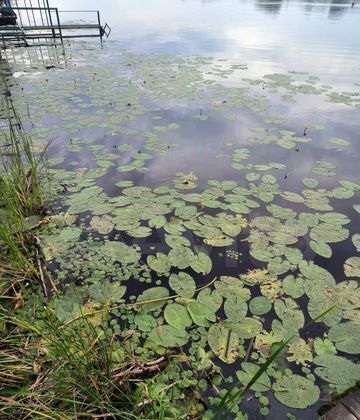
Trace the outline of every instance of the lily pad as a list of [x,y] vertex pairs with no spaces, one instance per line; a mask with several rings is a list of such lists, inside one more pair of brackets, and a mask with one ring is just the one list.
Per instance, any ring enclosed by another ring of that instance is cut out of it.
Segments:
[[344,266],[345,275],[348,277],[360,277],[360,257],[350,257],[345,261]]
[[167,305],[164,311],[164,317],[167,323],[171,326],[177,329],[184,329],[192,325],[192,320],[186,308],[178,303],[172,303]]
[[189,313],[195,324],[202,327],[207,327],[211,324],[210,323],[209,321],[214,322],[216,321],[215,311],[211,308],[206,305],[199,302],[190,302],[187,306]]
[[160,346],[168,348],[176,347],[180,347],[186,344],[189,338],[188,333],[184,330],[175,328],[169,325],[163,325],[165,326],[160,326],[151,331],[148,337],[151,341]]
[[226,315],[229,320],[235,322],[240,321],[246,316],[248,309],[246,302],[240,298],[235,296],[234,296],[227,298],[224,305],[224,311]]
[[184,272],[180,272],[177,274],[171,274],[169,280],[169,284],[171,288],[175,291],[175,293],[185,298],[191,298],[194,296],[196,287],[195,281],[193,279],[190,275]]
[[167,255],[166,255],[162,253],[157,253],[156,256],[150,255],[147,258],[147,263],[151,269],[157,272],[162,274],[167,273],[170,271],[171,266],[171,262]]
[[224,362],[230,364],[234,362],[238,358],[239,338],[235,332],[231,330],[220,324],[214,324],[209,328],[208,335],[208,339],[209,345],[214,354],[218,357]]
[[270,300],[263,296],[259,296],[252,299],[249,304],[249,308],[250,310],[253,315],[263,315],[269,312],[272,308],[272,303]]
[[[240,364],[242,369],[243,370],[235,372],[241,384],[247,385],[257,373],[261,367],[252,363],[244,362]],[[271,388],[271,382],[269,377],[265,371],[261,375],[253,385],[251,385],[250,389],[257,392],[268,392]]]
[[297,409],[303,409],[316,403],[320,396],[320,390],[312,381],[304,377],[297,375],[282,375],[273,385],[274,394],[277,400],[286,406]]
[[351,322],[341,323],[336,325],[331,328],[329,332],[328,339],[333,342],[334,342],[337,349],[346,353],[353,354],[360,354],[360,324],[349,321]]

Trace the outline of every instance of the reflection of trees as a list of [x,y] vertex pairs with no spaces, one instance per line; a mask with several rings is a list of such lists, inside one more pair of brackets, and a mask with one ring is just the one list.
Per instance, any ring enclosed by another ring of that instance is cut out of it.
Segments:
[[282,5],[282,0],[256,0],[256,8],[270,14],[276,14],[280,12]]
[[329,19],[338,19],[343,15],[349,10],[348,5],[352,3],[352,0],[332,0],[331,2],[331,6],[329,7],[329,11],[328,15]]
[[[320,5],[318,0],[306,0],[303,6],[306,14],[311,14],[314,10],[318,10],[327,7],[328,9],[328,19],[339,19],[349,10],[349,6],[356,0],[322,0]],[[283,3],[295,3],[299,0],[255,0],[256,9],[269,14],[276,14],[280,13]],[[202,3],[212,3],[221,2],[221,0],[201,0]],[[240,5],[244,0],[238,0]],[[191,1],[189,0],[181,0],[184,1]],[[248,0],[251,2],[254,0]]]
[[343,15],[349,10],[349,5],[351,5],[354,0],[328,0],[323,4],[319,5],[319,0],[307,0],[306,5],[305,3],[304,8],[307,14],[311,14],[311,12],[315,9],[319,10],[321,8],[328,7],[328,19],[339,19]]

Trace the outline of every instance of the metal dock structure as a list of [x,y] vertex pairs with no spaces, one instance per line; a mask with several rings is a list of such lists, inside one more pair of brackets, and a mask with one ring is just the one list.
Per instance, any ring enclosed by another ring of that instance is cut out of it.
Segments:
[[0,49],[4,49],[23,46],[42,46],[52,44],[61,44],[65,39],[72,38],[91,38],[96,37],[102,39],[109,36],[111,30],[107,23],[102,24],[99,10],[60,10],[55,7],[51,7],[48,0],[13,0],[11,9],[16,15],[16,24],[4,24],[0,26]]

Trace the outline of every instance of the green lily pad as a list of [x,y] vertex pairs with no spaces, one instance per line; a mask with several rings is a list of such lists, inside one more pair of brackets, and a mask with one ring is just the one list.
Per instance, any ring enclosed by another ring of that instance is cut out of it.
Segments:
[[351,142],[348,141],[344,139],[336,138],[331,138],[330,141],[332,143],[339,146],[351,146]]
[[198,294],[197,298],[199,302],[204,304],[210,307],[215,311],[216,311],[221,307],[223,300],[222,296],[221,295],[218,290],[215,290],[211,291],[210,288],[205,288]]
[[165,241],[171,248],[176,249],[180,249],[184,247],[190,246],[190,241],[186,238],[182,236],[178,235],[167,235],[166,233],[165,237]]
[[360,339],[360,324],[349,321],[351,322],[341,323],[336,325],[331,328],[329,332],[328,339],[333,342],[334,342],[337,349],[346,353],[353,354],[360,354],[360,345],[359,347]]
[[320,337],[316,337],[314,341],[314,347],[315,351],[318,356],[331,355],[335,355],[336,353],[336,349],[334,345],[330,340],[326,339],[322,340]]
[[316,188],[318,185],[319,184],[317,180],[313,178],[304,178],[303,181],[303,183],[306,187],[311,188]]
[[193,255],[193,256],[189,262],[192,269],[196,272],[200,274],[205,274],[203,275],[209,274],[212,268],[212,261],[208,255],[202,252],[201,252],[196,255]]
[[234,296],[227,298],[224,305],[224,310],[225,314],[230,321],[236,322],[240,321],[246,316],[248,309],[246,302],[240,298],[235,296]]
[[148,311],[151,311],[162,307],[166,303],[166,299],[169,295],[168,289],[164,287],[154,287],[145,290],[138,298],[137,301],[138,303],[145,302],[150,302],[141,304],[141,308],[143,308]]
[[167,305],[164,311],[164,317],[167,323],[171,326],[177,329],[184,329],[192,325],[192,320],[186,308],[178,303],[172,303]]
[[360,251],[360,234],[354,234],[352,237],[352,241],[358,252]]
[[341,393],[355,385],[358,381],[360,376],[360,365],[356,364],[349,360],[337,355],[322,355],[314,358],[314,363],[319,366],[315,370],[316,375],[327,382],[336,386],[337,393]]
[[162,274],[167,273],[170,271],[171,267],[171,262],[167,255],[166,255],[162,253],[157,253],[156,256],[150,255],[147,258],[147,263],[151,269],[157,272]]
[[[235,372],[241,384],[247,385],[257,373],[261,367],[252,363],[244,362],[240,364],[242,369],[243,370]],[[250,389],[257,392],[268,392],[271,388],[271,382],[269,377],[265,371],[261,375],[253,385],[251,385]]]
[[293,275],[289,275],[284,278],[283,283],[283,288],[285,293],[290,296],[294,299],[296,299],[304,295],[304,282],[303,278],[299,277],[295,278]]
[[149,333],[148,338],[156,344],[165,348],[180,347],[186,344],[189,338],[188,333],[184,330],[175,328],[169,325],[163,325],[165,326],[160,326],[156,328]]
[[244,301],[248,301],[251,295],[249,290],[243,286],[242,281],[238,278],[230,276],[221,276],[219,281],[215,281],[215,287],[223,297],[227,298],[238,297]]
[[263,315],[269,312],[272,308],[272,303],[270,300],[263,296],[259,296],[252,299],[249,304],[249,308],[250,310],[253,315]]
[[291,376],[282,375],[273,385],[274,394],[277,400],[286,406],[297,409],[303,409],[316,403],[320,396],[320,390],[312,381],[304,377],[297,375],[289,375]]
[[113,230],[114,226],[111,216],[105,215],[103,216],[95,216],[91,219],[90,224],[91,228],[101,234],[105,235],[109,233]]
[[206,305],[199,302],[190,302],[187,306],[187,308],[191,317],[196,325],[203,327],[208,327],[211,323],[208,321],[215,322],[216,318],[214,310]]
[[194,296],[196,287],[195,281],[193,279],[189,274],[180,271],[178,274],[171,274],[169,280],[169,284],[171,288],[175,291],[175,293],[185,298],[191,298]]
[[224,362],[229,364],[234,363],[238,356],[239,338],[235,332],[231,330],[220,324],[214,324],[209,328],[208,335],[208,339],[209,345],[214,354],[218,357]]
[[344,266],[345,275],[348,277],[360,277],[360,257],[350,257],[345,261]]
[[261,331],[262,331],[263,327],[262,323],[258,320],[254,318],[253,318],[245,317],[247,318],[243,318],[240,322],[236,323],[231,323],[231,327],[237,334],[240,338],[246,339],[250,339],[257,336]]
[[330,246],[324,242],[322,242],[310,241],[310,248],[317,254],[325,258],[330,258],[332,255],[332,250]]
[[310,234],[310,238],[320,243],[322,242],[327,243],[331,243],[340,242],[348,238],[349,234],[348,230],[340,226],[327,223],[322,223],[317,226],[311,229]]

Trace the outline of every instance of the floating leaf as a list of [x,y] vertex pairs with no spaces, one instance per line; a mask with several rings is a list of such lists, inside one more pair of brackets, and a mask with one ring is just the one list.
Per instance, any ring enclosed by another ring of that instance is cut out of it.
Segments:
[[225,314],[229,320],[235,322],[240,321],[246,316],[248,309],[246,302],[240,298],[235,296],[234,296],[227,298],[224,305],[224,310]]
[[314,347],[315,351],[318,356],[329,355],[335,355],[336,353],[336,349],[334,345],[330,340],[326,339],[322,340],[320,337],[316,337],[314,341]]
[[330,258],[332,255],[332,250],[330,246],[324,242],[322,242],[310,241],[310,248],[317,254],[325,258]]
[[149,311],[157,309],[162,307],[166,303],[166,299],[169,295],[168,289],[164,287],[154,287],[145,290],[142,294],[140,294],[137,300],[138,303],[145,302],[150,302],[145,304],[141,304],[141,307]]
[[303,180],[303,184],[309,188],[316,188],[318,185],[318,181],[316,179],[312,178],[304,178]]
[[157,322],[155,318],[151,315],[146,313],[143,313],[135,315],[134,320],[134,321],[140,330],[144,332],[149,332],[155,328],[156,328],[157,324]]
[[223,297],[228,298],[238,297],[244,301],[250,300],[250,291],[244,287],[242,281],[238,278],[230,276],[221,276],[219,281],[215,281],[215,287]]
[[179,329],[184,329],[192,325],[192,320],[186,308],[178,303],[172,303],[167,305],[164,311],[164,317],[167,323],[173,327]]
[[317,226],[311,229],[310,234],[311,239],[318,242],[331,243],[340,242],[348,238],[349,234],[348,230],[343,228],[340,226],[327,223],[322,223]]
[[332,143],[339,146],[351,146],[351,142],[348,141],[343,139],[337,138],[331,138],[330,141]]
[[349,321],[351,322],[341,323],[334,326],[330,329],[328,337],[330,341],[334,342],[337,349],[346,353],[355,354],[360,354],[360,345],[359,347],[360,339],[360,324]]
[[358,252],[360,251],[360,234],[354,234],[352,238],[352,241]]
[[272,308],[272,303],[270,300],[263,296],[259,296],[252,299],[249,304],[249,308],[250,310],[253,315],[263,315],[269,312]]
[[292,354],[286,358],[290,362],[296,362],[296,364],[304,366],[309,368],[309,363],[313,361],[313,358],[310,345],[306,343],[303,339],[299,338],[299,339],[290,343],[288,347],[288,354]]
[[147,258],[147,263],[151,269],[159,273],[167,273],[169,272],[171,267],[171,263],[167,255],[166,255],[162,253],[157,253],[156,256],[150,255]]
[[258,320],[254,318],[253,318],[245,317],[247,318],[243,318],[240,322],[236,323],[232,323],[230,324],[232,329],[236,332],[239,337],[245,339],[250,339],[257,336],[262,330],[263,328],[262,323]]
[[180,347],[186,344],[189,338],[188,334],[185,330],[177,329],[169,325],[163,325],[165,326],[160,326],[151,331],[148,337],[151,341],[160,346],[168,348],[175,347]]
[[292,275],[289,275],[284,278],[283,283],[283,288],[285,293],[290,296],[294,299],[296,299],[300,297],[304,294],[304,282],[303,278],[300,277],[296,278]]
[[358,381],[360,376],[360,366],[340,356],[334,355],[322,355],[314,358],[314,363],[321,367],[315,368],[315,373],[322,379],[332,384],[336,385],[336,389],[338,393],[341,393],[355,385]]
[[91,228],[101,234],[105,235],[109,233],[113,230],[114,226],[111,216],[105,215],[103,216],[95,216],[91,219],[90,224]]
[[193,255],[189,263],[190,263],[191,268],[196,272],[200,274],[205,274],[203,275],[209,274],[212,268],[212,262],[208,255],[202,252],[201,252],[196,255]]
[[190,275],[184,272],[180,272],[177,274],[171,274],[169,280],[169,284],[171,288],[175,291],[175,293],[185,298],[191,298],[194,296],[196,287],[195,281],[193,279]]
[[303,409],[314,404],[318,401],[320,394],[320,390],[313,382],[306,378],[296,375],[292,375],[288,376],[284,375],[273,384],[274,395],[281,403],[289,407],[297,409]]
[[239,338],[235,332],[219,324],[214,324],[209,328],[208,335],[208,339],[209,345],[214,354],[218,357],[224,362],[230,364],[236,360],[238,356]]
[[207,289],[204,289],[199,293],[197,298],[199,302],[204,304],[210,307],[215,311],[216,311],[221,307],[223,300],[222,296],[221,295],[218,290],[215,290],[211,291],[210,288],[205,288]]
[[215,322],[216,318],[214,310],[206,305],[199,302],[190,302],[187,306],[187,308],[192,319],[193,319],[194,323],[202,327],[207,327],[210,325],[209,321],[214,322]]
[[127,231],[127,234],[135,238],[144,238],[149,236],[152,234],[152,230],[148,227],[143,226],[139,226]]
[[[244,362],[241,365],[242,371],[237,371],[236,374],[241,384],[246,385],[250,382],[257,373],[259,371],[260,367],[252,363]],[[265,371],[261,375],[253,385],[251,385],[250,389],[257,392],[268,392],[271,388],[271,382],[269,377]]]
[[350,257],[345,261],[344,266],[345,275],[348,277],[360,277],[360,257]]
[[178,235],[167,235],[166,233],[165,237],[165,241],[171,248],[176,249],[181,249],[184,247],[190,246],[190,241],[186,238],[182,236]]

